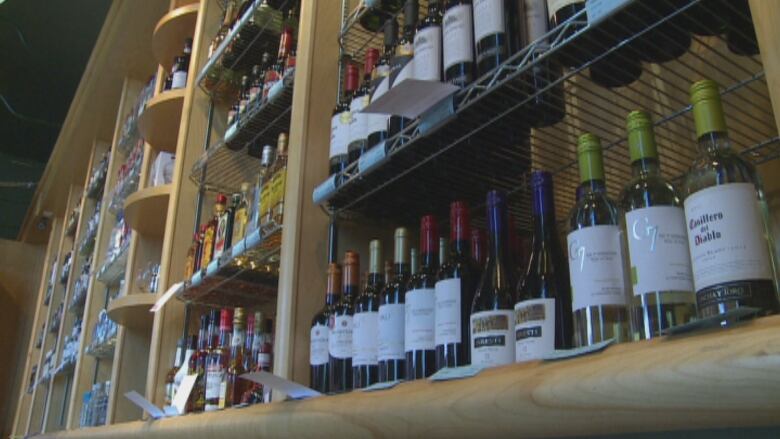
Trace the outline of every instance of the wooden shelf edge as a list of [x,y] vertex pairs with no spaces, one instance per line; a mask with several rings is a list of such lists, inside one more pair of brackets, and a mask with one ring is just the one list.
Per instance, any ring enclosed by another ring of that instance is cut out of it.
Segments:
[[126,199],[124,205],[124,210],[125,220],[130,227],[145,236],[155,236],[159,237],[163,236],[167,214],[168,203],[172,189],[172,184],[161,185],[145,188],[129,195]]
[[149,310],[154,305],[159,295],[147,293],[133,293],[118,298],[110,302],[107,308],[107,312],[109,317],[118,324],[127,327],[151,326],[153,315]]
[[718,330],[696,335],[613,346],[601,353],[562,361],[519,364],[488,370],[471,379],[434,383],[424,380],[401,384],[389,391],[359,392],[295,402],[283,402],[147,422],[135,422],[62,434],[56,437],[96,437],[129,438],[142,434],[147,438],[184,437],[191,439],[235,436],[251,430],[256,437],[305,437],[312,436],[349,438],[370,436],[447,438],[456,437],[560,437],[777,425],[777,414],[780,410],[780,375],[777,370],[780,353],[780,315],[746,323],[737,328]]
[[183,88],[165,91],[151,98],[147,103],[145,109],[138,118],[137,126],[142,138],[158,151],[175,152],[181,119],[184,98],[187,88]]
[[199,2],[197,2],[175,8],[167,13],[160,19],[155,27],[152,40],[152,50],[157,61],[163,67],[165,71],[170,71],[173,61],[173,57],[178,55],[183,52],[185,38],[193,36],[199,8]]

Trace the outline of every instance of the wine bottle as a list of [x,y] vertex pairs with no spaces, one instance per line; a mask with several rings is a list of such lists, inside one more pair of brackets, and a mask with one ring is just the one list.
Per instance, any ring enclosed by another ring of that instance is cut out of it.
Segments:
[[569,349],[572,344],[572,319],[571,294],[565,257],[559,242],[556,227],[552,180],[552,174],[544,171],[534,171],[531,176],[532,206],[533,225],[534,229],[531,254],[527,269],[517,288],[517,301],[514,306],[515,318],[515,361],[520,362],[540,359],[557,349]]
[[[405,79],[414,78],[415,73],[414,66],[414,42],[417,23],[419,6],[417,0],[407,0],[404,9],[404,22],[402,38],[398,43],[396,47],[396,55],[393,59],[393,66],[391,66],[391,88],[401,84]],[[404,131],[414,120],[400,115],[391,115],[388,121],[388,136],[392,137]]]
[[513,309],[514,271],[510,265],[506,247],[507,239],[507,202],[504,192],[493,190],[487,194],[487,214],[489,245],[486,264],[475,292],[470,312],[470,347],[471,364],[480,367],[493,367],[513,363],[515,358],[513,335],[514,321]]
[[210,337],[208,332],[209,322],[209,314],[203,314],[200,318],[200,326],[197,338],[197,348],[189,358],[186,366],[188,375],[198,374],[187,402],[186,413],[199,412],[204,411],[205,403],[206,376],[205,376]]
[[542,39],[548,31],[547,0],[524,0],[525,45],[538,42],[532,54],[533,61],[524,78],[531,101],[523,107],[522,116],[524,122],[535,128],[540,128],[553,125],[561,121],[565,115],[565,107],[563,81],[558,82],[562,75],[562,67],[558,61],[548,58],[541,61],[537,59],[549,50],[549,42]]
[[514,37],[515,31],[511,18],[517,15],[515,7],[516,0],[473,0],[474,38],[476,53],[476,60],[477,76],[481,76],[492,70],[505,61],[515,48],[511,43]]
[[[361,115],[365,120],[365,126],[366,138],[365,147],[366,151],[387,137],[387,116],[382,114],[370,113],[365,113]],[[364,103],[364,107],[371,101],[376,83],[375,78],[376,65],[378,64],[380,57],[379,50],[375,48],[369,48],[366,53],[364,81],[362,87],[365,91]]]
[[442,82],[442,24],[443,16],[441,8],[440,0],[430,0],[428,4],[427,15],[419,24],[414,39],[414,51],[415,55],[414,68],[414,79]]
[[471,230],[471,235],[470,239],[471,243],[471,254],[477,270],[481,270],[486,261],[485,243],[486,239],[484,230],[476,228]]
[[365,0],[364,4],[367,9],[360,17],[359,22],[364,29],[372,33],[377,32],[382,26],[384,22],[400,10],[403,5],[403,0]]
[[734,0],[701,0],[686,9],[682,14],[680,24],[689,29],[692,33],[703,36],[715,36],[724,33],[726,30],[729,9],[726,3]]
[[404,228],[397,228],[394,233],[394,270],[395,274],[392,281],[388,282],[382,292],[380,299],[378,328],[377,335],[378,351],[379,381],[384,382],[405,379],[406,366],[404,349],[405,323],[405,305],[404,301],[409,280],[410,267],[408,256],[408,230]]
[[627,291],[624,252],[622,245],[621,220],[617,205],[606,195],[601,140],[593,134],[587,133],[579,136],[577,148],[581,186],[583,190],[582,198],[575,206],[569,220],[570,232],[567,237],[574,328],[575,346],[589,345],[612,338],[622,341],[626,341],[628,332]]
[[419,271],[411,279],[405,297],[405,330],[406,380],[426,378],[435,372],[435,285],[437,276],[438,264],[437,246],[438,242],[438,229],[436,220],[433,215],[426,215],[421,219],[420,236],[420,252],[421,266]]
[[[363,108],[368,104],[369,96],[369,85],[364,81],[362,85],[356,89],[352,96],[350,103],[350,111],[352,118],[349,131],[348,152],[348,163],[350,164],[356,161],[366,150],[368,128],[367,123],[366,114],[362,113]],[[350,76],[358,77],[358,67],[351,63],[347,65],[347,75]],[[370,59],[372,52],[366,51],[366,69],[368,70],[369,62],[373,66],[374,60]]]
[[[562,25],[585,8],[585,0],[546,0],[549,19],[549,28],[552,29]],[[559,50],[561,59],[564,66],[572,68],[578,67],[591,59],[593,51],[591,47],[591,42],[586,38],[578,38],[569,42]],[[563,38],[569,38],[576,33],[587,26],[587,20],[585,15],[581,15],[582,19],[578,19],[576,23],[572,23],[564,32]]]
[[379,296],[383,286],[383,275],[380,265],[382,250],[380,240],[374,239],[369,242],[369,269],[366,287],[361,294],[356,297],[353,321],[353,388],[357,389],[367,387],[377,382],[378,376],[377,341]]
[[684,207],[699,318],[714,316],[739,307],[749,306],[761,309],[763,314],[777,313],[780,308],[776,294],[774,253],[767,222],[767,208],[761,181],[755,167],[731,149],[717,83],[710,80],[703,80],[692,84],[690,91],[698,141],[698,155],[686,176],[684,194]]
[[[310,335],[310,351],[311,387],[315,390],[322,393],[329,393],[329,321],[340,299],[341,269],[337,263],[331,263],[328,268],[325,305],[312,319]],[[260,339],[256,341],[258,349],[253,348],[253,355],[259,354]],[[262,323],[257,321],[256,326],[261,327]]]
[[443,21],[443,58],[444,80],[460,87],[465,87],[474,80],[474,57],[472,4],[471,0],[447,0]]
[[251,386],[252,382],[239,377],[249,371],[246,367],[246,358],[249,353],[245,349],[245,340],[246,334],[244,308],[235,308],[233,322],[233,335],[231,341],[231,348],[228,365],[224,380],[226,390],[221,393],[220,405],[223,407],[229,407],[240,404],[242,396]]
[[353,301],[359,290],[359,255],[352,251],[347,251],[344,260],[342,295],[341,299],[331,315],[329,327],[329,387],[331,393],[342,393],[352,389],[353,379],[352,374],[353,320],[354,306]]
[[337,104],[334,110],[331,120],[331,133],[329,157],[329,176],[343,171],[348,165],[348,148],[350,136],[350,125],[352,121],[352,117],[350,109],[350,103],[352,94],[357,87],[357,83],[356,70],[351,73],[348,63],[345,78],[345,92],[343,97]]
[[651,120],[647,112],[633,111],[627,117],[628,141],[633,177],[625,187],[621,196],[621,207],[625,213],[626,235],[633,293],[630,304],[632,334],[634,339],[647,339],[658,336],[668,328],[689,322],[695,315],[695,298],[682,201],[675,188],[660,175],[658,155]]
[[468,316],[470,315],[474,289],[478,280],[476,267],[471,256],[469,239],[470,235],[469,213],[467,204],[461,200],[450,204],[450,250],[449,261],[441,265],[435,287],[435,327],[436,369],[468,365],[470,361]]

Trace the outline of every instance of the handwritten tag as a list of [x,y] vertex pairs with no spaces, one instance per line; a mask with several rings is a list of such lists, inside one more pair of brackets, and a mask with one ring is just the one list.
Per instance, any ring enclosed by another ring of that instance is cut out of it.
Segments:
[[183,288],[184,282],[177,282],[170,287],[155,303],[150,310],[150,312],[155,313],[159,311],[173,296],[180,292]]
[[145,398],[135,391],[126,392],[124,396],[136,405],[141,408],[148,413],[153,419],[158,419],[166,417],[165,412],[153,404]]
[[448,368],[444,368],[429,377],[429,380],[434,381],[441,381],[454,380],[472,377],[476,375],[483,370],[480,366],[469,365],[467,366]]
[[284,393],[293,399],[303,399],[322,396],[322,394],[305,386],[264,371],[254,372],[241,375],[240,378],[246,379],[263,385]]
[[177,410],[178,414],[184,414],[187,402],[196,382],[198,374],[193,374],[184,377],[172,401],[172,406]]
[[400,379],[392,381],[377,383],[362,389],[363,392],[369,392],[390,389],[401,383]]
[[615,341],[614,339],[609,339],[589,346],[585,346],[573,349],[561,350],[556,350],[549,354],[545,355],[542,359],[546,361],[553,361],[566,359],[595,353],[603,350]]

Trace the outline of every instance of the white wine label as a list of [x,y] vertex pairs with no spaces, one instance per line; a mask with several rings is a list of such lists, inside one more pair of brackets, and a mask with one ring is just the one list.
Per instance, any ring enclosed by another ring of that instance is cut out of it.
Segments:
[[566,6],[579,3],[584,5],[585,1],[583,0],[547,0],[549,19],[560,9]]
[[342,359],[352,358],[353,330],[353,316],[337,316],[331,318],[332,326],[330,329],[328,340],[329,350],[329,355],[335,358]]
[[634,296],[651,292],[672,291],[693,291],[690,257],[685,226],[685,215],[682,208],[673,206],[654,206],[634,210],[626,213],[626,224],[628,239],[629,257],[631,268],[630,272]]
[[448,9],[444,15],[443,22],[443,56],[444,70],[456,64],[466,62],[473,62],[473,47],[472,8],[470,4],[465,4]]
[[456,278],[439,281],[435,284],[435,345],[437,346],[454,343],[460,343],[462,327],[461,318],[461,279]]
[[[206,400],[218,400],[220,395],[221,384],[224,378],[224,370],[220,367],[208,367],[206,374],[206,383],[205,396]],[[206,411],[219,409],[217,404],[206,404]]]
[[393,81],[391,88],[401,84],[404,80],[415,77],[415,58],[411,58],[403,65]]
[[[328,359],[329,343],[328,339],[329,329],[326,325],[316,324],[311,328],[310,337],[310,365],[317,366],[328,363]],[[254,349],[254,342],[253,344],[253,351]],[[258,343],[258,349],[260,344]]]
[[414,70],[414,78],[420,80],[441,81],[442,55],[442,48],[441,44],[442,36],[442,31],[440,26],[430,26],[417,32],[414,39],[414,51],[415,55]]
[[405,325],[405,304],[387,304],[379,306],[379,316],[377,336],[378,348],[378,360],[382,361],[391,360],[400,360],[405,358],[404,347]]
[[505,23],[504,0],[474,0],[473,4],[474,26],[474,42],[478,42],[483,38],[489,35],[505,32]]
[[[382,114],[366,113],[365,115],[367,122],[367,134],[371,134],[384,131],[387,131],[388,117],[387,115]],[[367,146],[373,146],[372,144]]]
[[510,310],[492,310],[473,313],[470,318],[471,358],[471,365],[481,367],[493,367],[513,363],[515,359],[515,347],[513,334],[514,322],[514,312]]
[[352,366],[377,365],[377,344],[378,312],[362,312],[354,314],[353,319],[353,357]]
[[590,306],[613,305],[625,306],[627,302],[625,272],[620,228],[615,225],[600,225],[584,228],[573,231],[567,237],[573,308],[574,311]]
[[545,0],[525,0],[525,22],[527,39],[529,43],[536,41],[547,33],[548,29],[548,17],[546,13]]
[[555,350],[555,298],[543,298],[523,301],[516,304],[514,308],[515,316],[515,362],[522,362],[540,359]]
[[698,291],[718,284],[743,280],[773,279],[764,227],[755,187],[749,183],[732,183],[703,189],[689,196],[684,203],[688,240],[692,263],[695,289]]
[[363,97],[352,99],[350,105],[350,109],[352,116],[352,121],[350,125],[350,129],[349,142],[351,142],[365,138],[367,134],[367,125],[366,114],[360,113],[365,106],[365,101]]
[[[333,115],[331,121],[331,134],[329,158],[332,158],[336,156],[346,154],[349,141],[349,131],[348,118],[344,117],[344,113],[348,115],[351,113],[347,111]],[[347,124],[343,122],[347,120]]]
[[435,323],[435,291],[432,287],[425,289],[417,289],[407,292],[405,296],[405,329],[404,346],[406,352],[417,350],[431,350],[435,349],[434,331]]
[[178,71],[173,73],[171,84],[171,89],[177,89],[186,87],[187,77],[187,71]]

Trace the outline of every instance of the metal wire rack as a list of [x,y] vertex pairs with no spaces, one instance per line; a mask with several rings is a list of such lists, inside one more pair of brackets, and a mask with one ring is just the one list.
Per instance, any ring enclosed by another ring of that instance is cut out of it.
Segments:
[[[337,177],[337,189],[325,199],[332,215],[365,217],[413,224],[426,211],[445,216],[448,203],[455,198],[468,201],[480,216],[487,190],[500,188],[509,192],[513,212],[523,228],[530,228],[530,208],[527,181],[531,169],[547,169],[554,173],[557,218],[565,218],[575,201],[575,191],[579,182],[576,158],[576,138],[586,130],[600,136],[605,152],[606,177],[609,194],[615,198],[631,174],[626,144],[625,117],[631,110],[644,109],[653,116],[663,175],[678,182],[695,157],[695,131],[688,98],[688,85],[698,79],[711,78],[720,84],[733,147],[756,165],[780,157],[780,145],[760,57],[733,54],[735,42],[755,41],[749,10],[740,2],[723,2],[718,12],[705,9],[713,3],[699,0],[642,2],[635,0],[617,14],[595,25],[588,25],[585,10],[517,53],[492,72],[485,75],[454,95],[454,113],[423,132],[418,121],[385,143],[386,159],[368,172],[360,173],[356,162]],[[624,86],[608,88],[592,80],[594,67],[610,80],[617,81],[651,51],[682,54],[663,63],[641,62],[637,79]],[[708,37],[688,32],[704,16],[729,17],[728,33]],[[562,111],[562,120],[550,126],[529,129],[529,119],[540,111]],[[558,73],[534,88],[531,73],[540,69]],[[359,52],[361,38],[342,35],[342,41]],[[582,53],[587,48],[588,58],[573,63],[572,53]],[[573,64],[577,67],[562,70],[557,66]]]

